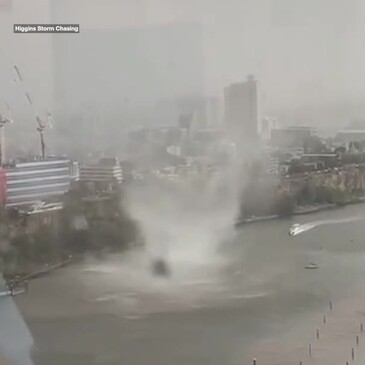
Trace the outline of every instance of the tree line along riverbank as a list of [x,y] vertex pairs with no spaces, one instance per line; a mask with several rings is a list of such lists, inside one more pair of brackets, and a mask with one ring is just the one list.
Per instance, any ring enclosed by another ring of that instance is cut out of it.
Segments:
[[362,191],[354,189],[352,190],[345,190],[337,188],[322,186],[317,186],[309,181],[304,182],[299,188],[292,191],[282,189],[280,185],[273,184],[272,181],[260,181],[256,180],[248,184],[243,193],[240,214],[238,221],[242,222],[254,219],[260,220],[254,217],[272,218],[279,217],[289,217],[293,215],[306,214],[313,213],[321,210],[328,209],[364,202],[364,196]]
[[[15,210],[0,210],[0,269],[7,277],[24,276],[51,267],[55,267],[60,263],[67,261],[70,256],[76,259],[82,256],[86,253],[99,256],[107,253],[125,250],[137,243],[143,244],[143,240],[137,223],[132,220],[126,212],[123,191],[122,187],[116,187],[112,193],[95,195],[91,196],[81,188],[73,190],[63,197],[63,210],[47,212],[32,215],[22,214]],[[259,220],[281,217],[287,217],[297,214],[304,214],[363,201],[361,191],[345,191],[312,184],[307,182],[294,192],[289,192],[267,180],[252,180],[246,186],[242,195],[240,213],[237,218],[236,225]]]
[[0,211],[0,269],[6,277],[25,276],[41,271],[46,271],[56,267],[60,264],[68,262],[71,256],[74,260],[81,257],[86,253],[99,256],[109,252],[125,250],[138,240],[138,232],[136,223],[125,213],[122,190],[118,189],[111,193],[89,199],[82,190],[75,190],[64,196],[63,201],[63,209],[56,211],[39,213],[32,215],[22,214],[15,210]]

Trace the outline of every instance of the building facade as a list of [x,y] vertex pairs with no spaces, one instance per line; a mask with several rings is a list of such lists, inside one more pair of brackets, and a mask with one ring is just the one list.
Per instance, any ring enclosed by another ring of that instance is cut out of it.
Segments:
[[276,128],[271,130],[271,143],[273,146],[285,148],[296,147],[303,147],[307,139],[316,134],[313,129],[309,127],[287,127],[285,128]]
[[15,163],[14,165],[5,167],[5,185],[6,183],[5,203],[6,207],[13,207],[30,204],[46,200],[59,200],[61,196],[70,190],[71,179],[70,170],[70,160],[61,158],[39,160]]
[[347,143],[357,141],[355,142],[360,142],[365,141],[365,129],[356,130],[352,129],[347,129],[349,130],[343,130],[338,132],[336,136],[336,140],[342,143]]
[[98,164],[90,165],[92,164],[84,165],[80,165],[80,173],[79,177],[81,183],[121,183],[123,179],[122,169],[120,164],[117,159],[111,158],[113,159],[101,159]]
[[237,146],[238,153],[246,152],[254,146],[258,141],[258,112],[257,89],[257,82],[251,74],[245,82],[233,84],[225,88],[224,92],[225,114],[225,122],[231,138]]
[[264,164],[264,169],[266,174],[271,175],[278,175],[279,173],[279,160],[278,158],[273,156],[272,152],[274,152],[272,150],[268,148],[264,148],[262,158],[262,160]]

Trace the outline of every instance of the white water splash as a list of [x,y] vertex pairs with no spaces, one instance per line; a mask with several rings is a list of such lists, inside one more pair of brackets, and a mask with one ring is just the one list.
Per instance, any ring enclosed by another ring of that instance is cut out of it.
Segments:
[[295,236],[313,229],[320,226],[325,225],[335,224],[348,223],[361,220],[364,218],[358,217],[349,217],[351,218],[347,218],[335,220],[326,220],[311,222],[303,224],[295,224],[291,226],[290,231],[292,236]]
[[[242,262],[236,263],[236,258],[221,248],[230,242],[236,234],[234,226],[239,207],[240,196],[238,187],[243,185],[242,179],[233,166],[228,168],[219,175],[205,178],[198,175],[196,181],[190,183],[186,180],[166,184],[159,181],[147,181],[141,186],[130,186],[126,192],[126,206],[131,217],[139,224],[144,240],[144,247],[132,250],[120,256],[111,256],[100,262],[90,262],[83,270],[82,279],[89,289],[90,296],[89,301],[96,305],[110,305],[113,312],[121,312],[126,317],[158,312],[194,310],[198,308],[213,306],[230,305],[242,300],[250,300],[268,294],[262,285],[252,285],[253,279],[240,270]],[[172,273],[168,278],[155,276],[151,267],[155,259],[164,259]]]
[[223,259],[218,249],[222,242],[230,238],[230,235],[234,234],[234,224],[239,208],[239,191],[237,181],[239,180],[233,167],[229,167],[220,174],[209,177],[196,176],[194,183],[183,180],[165,184],[159,181],[147,182],[141,187],[132,187],[126,192],[128,212],[134,220],[138,223],[144,237],[146,254],[152,259],[163,258],[169,262],[171,266],[179,268],[185,266],[189,272],[192,266],[212,264],[221,264]]
[[170,262],[172,273],[171,277],[166,278],[153,276],[151,272],[151,257],[146,250],[140,249],[117,255],[111,255],[102,261],[92,260],[86,262],[78,276],[87,289],[87,300],[93,305],[108,308],[115,314],[127,319],[140,319],[149,314],[165,312],[189,311],[203,308],[233,305],[238,302],[254,299],[271,294],[267,291],[266,280],[259,284],[255,277],[250,276],[241,268],[241,263],[236,265],[231,261],[227,262],[223,259],[212,260],[212,256],[208,256],[207,262],[188,260],[189,255],[185,253],[184,259],[178,257]]

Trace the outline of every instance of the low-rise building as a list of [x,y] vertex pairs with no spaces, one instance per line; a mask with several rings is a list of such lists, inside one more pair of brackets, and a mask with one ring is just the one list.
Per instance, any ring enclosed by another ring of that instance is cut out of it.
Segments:
[[81,182],[104,183],[121,183],[123,179],[122,171],[121,166],[117,158],[112,158],[110,159],[102,159],[96,164],[89,164],[80,166],[80,176],[79,178]]
[[285,148],[294,147],[303,147],[305,141],[309,138],[314,135],[313,128],[307,127],[288,127],[284,128],[275,128],[271,130],[271,145],[278,147],[287,147]]
[[303,154],[301,157],[301,162],[304,163],[316,163],[324,167],[325,168],[331,168],[339,165],[339,158],[338,154],[334,153],[324,153],[322,154]]
[[274,150],[270,148],[264,148],[262,154],[262,161],[264,165],[265,173],[269,175],[278,175],[279,173],[279,158],[274,154]]
[[340,142],[343,143],[355,142],[360,142],[365,141],[365,129],[361,129],[357,130],[353,129],[349,129],[347,130],[343,130],[338,132],[335,139]]
[[72,181],[79,181],[80,177],[80,173],[79,164],[78,162],[71,162],[70,165],[70,176]]

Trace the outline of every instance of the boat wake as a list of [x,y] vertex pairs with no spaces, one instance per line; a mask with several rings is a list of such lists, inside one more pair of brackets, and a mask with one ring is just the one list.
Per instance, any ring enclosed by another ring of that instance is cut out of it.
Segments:
[[294,224],[290,227],[289,234],[291,236],[295,236],[313,229],[320,226],[325,225],[335,224],[348,223],[361,220],[363,218],[357,217],[349,217],[351,218],[347,218],[335,220],[325,220],[313,222],[311,222],[303,224],[297,224],[299,223]]

